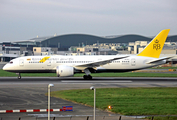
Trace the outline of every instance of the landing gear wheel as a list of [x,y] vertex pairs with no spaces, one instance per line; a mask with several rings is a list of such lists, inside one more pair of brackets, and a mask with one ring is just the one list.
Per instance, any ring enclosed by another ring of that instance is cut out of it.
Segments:
[[18,79],[21,79],[21,76],[18,76]]
[[18,77],[18,79],[21,79],[21,76],[19,72]]
[[82,77],[85,79],[88,77],[85,75]]
[[88,79],[90,79],[91,81],[92,77],[91,75],[90,75],[88,75]]
[[85,75],[82,77],[86,80],[91,80],[92,78],[92,76],[90,75]]

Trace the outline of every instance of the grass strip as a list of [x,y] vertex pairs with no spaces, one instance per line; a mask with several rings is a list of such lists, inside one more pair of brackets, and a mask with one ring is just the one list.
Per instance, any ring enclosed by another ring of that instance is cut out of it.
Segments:
[[[108,109],[108,105],[110,105],[113,107],[110,111],[124,115],[176,115],[177,113],[177,88],[102,88],[100,89],[96,89],[96,107],[101,109],[104,110]],[[72,101],[79,103],[85,104],[91,106],[93,106],[93,91],[88,88],[89,89],[70,90],[56,91],[51,93],[52,96]]]
[[[173,72],[171,73],[146,73],[142,72],[144,73],[138,72],[127,72],[123,73],[92,73],[91,75],[94,77],[177,77],[177,74]],[[56,73],[22,73],[21,76],[24,77],[55,77],[57,76]],[[12,72],[3,71],[1,68],[0,70],[0,77],[17,77],[16,73],[10,73]],[[82,73],[77,73],[79,74],[75,74],[74,77],[84,77],[82,76],[86,74]]]
[[[56,73],[21,73],[21,76],[24,77],[56,77]],[[0,70],[0,77],[15,77],[19,76],[15,74],[17,73],[8,72],[1,69]]]
[[177,67],[153,67],[151,68],[147,68],[150,69],[177,69]]

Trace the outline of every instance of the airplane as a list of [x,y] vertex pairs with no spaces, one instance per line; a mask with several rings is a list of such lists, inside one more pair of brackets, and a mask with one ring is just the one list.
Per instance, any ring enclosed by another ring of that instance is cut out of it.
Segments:
[[77,73],[83,73],[87,74],[82,77],[87,80],[92,78],[91,73],[112,72],[125,72],[143,69],[152,67],[167,63],[166,62],[167,60],[168,59],[173,57],[165,57],[159,58],[161,52],[167,37],[170,30],[171,29],[166,29],[161,31],[158,35],[153,38],[152,40],[139,54],[135,55],[105,55],[83,56],[63,56],[59,55],[47,56],[27,56],[16,58],[12,60],[3,67],[3,70],[16,73],[18,74],[18,79],[21,79],[21,73],[56,73],[58,77],[68,77],[72,76]]

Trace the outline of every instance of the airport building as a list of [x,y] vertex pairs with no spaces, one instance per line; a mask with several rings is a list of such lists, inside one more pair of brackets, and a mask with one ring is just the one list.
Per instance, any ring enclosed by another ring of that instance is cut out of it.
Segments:
[[42,37],[36,36],[38,37],[29,40],[17,41],[13,43],[15,43],[22,46],[27,46],[44,47],[51,47],[58,48],[62,50],[68,49],[71,46],[80,46],[80,47],[88,45],[92,45],[96,43],[128,43],[128,41],[133,42],[139,40],[145,41],[149,41],[152,39],[150,38],[137,35],[130,35],[118,36],[100,37],[91,35],[79,34],[70,34],[68,35],[63,35],[55,36],[57,35],[46,37]]
[[[151,38],[141,36],[137,35],[132,35],[112,36],[108,36],[100,37],[91,35],[77,34],[71,34],[69,35],[65,35],[42,37],[36,36],[38,37],[28,40],[24,40],[13,42],[4,42],[0,43],[0,61],[9,61],[9,60],[20,56],[37,55],[106,55],[127,54],[138,54],[148,43],[151,39]],[[171,54],[176,55],[177,53],[177,46],[175,41],[177,41],[177,36],[167,37],[167,41],[171,41],[169,42],[168,42],[164,45],[164,49],[162,50],[162,54]]]

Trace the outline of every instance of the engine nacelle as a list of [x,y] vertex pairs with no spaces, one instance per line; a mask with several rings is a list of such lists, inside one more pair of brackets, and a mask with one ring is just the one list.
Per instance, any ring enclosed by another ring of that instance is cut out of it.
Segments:
[[58,66],[56,68],[56,73],[58,77],[70,77],[74,75],[74,68],[70,66],[62,65]]

